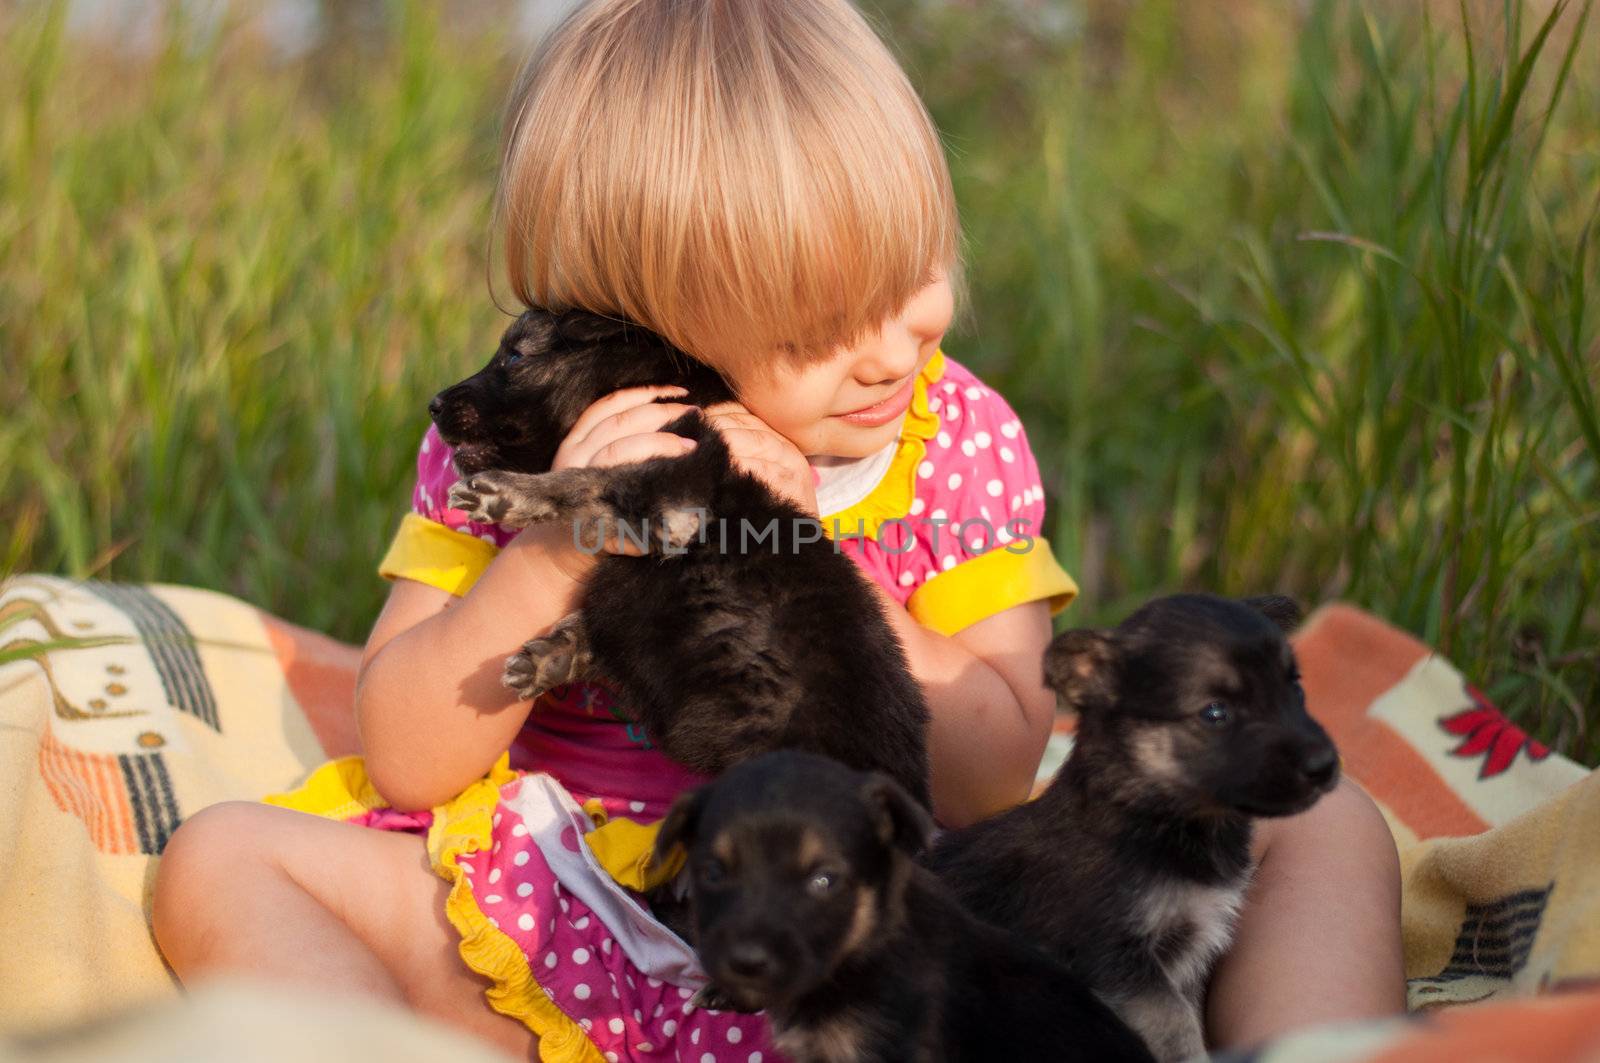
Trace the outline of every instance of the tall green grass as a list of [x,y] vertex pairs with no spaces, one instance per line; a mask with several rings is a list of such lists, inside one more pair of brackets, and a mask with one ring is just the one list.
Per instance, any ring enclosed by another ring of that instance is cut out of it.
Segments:
[[[990,378],[1021,412],[1048,478],[1057,551],[1087,590],[1074,622],[1107,621],[1149,594],[1182,586],[1351,599],[1434,641],[1537,733],[1590,760],[1600,749],[1600,423],[1596,208],[1600,184],[1600,35],[1586,3],[1315,3],[998,4],[889,0],[872,7],[947,133],[967,234],[972,313],[946,347]],[[502,325],[485,283],[496,120],[517,44],[489,20],[461,30],[426,5],[398,6],[364,44],[285,60],[256,41],[244,5],[219,24],[169,19],[159,52],[144,58],[66,35],[60,6],[0,7],[0,566],[208,584],[346,638],[362,638],[384,592],[371,570],[405,504],[426,396],[482,360]]]

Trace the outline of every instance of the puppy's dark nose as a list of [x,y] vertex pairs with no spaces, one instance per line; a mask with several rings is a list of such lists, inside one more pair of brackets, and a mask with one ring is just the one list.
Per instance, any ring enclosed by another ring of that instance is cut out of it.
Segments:
[[727,955],[727,965],[731,973],[741,978],[753,981],[763,979],[772,973],[776,965],[774,956],[765,946],[750,942],[741,942],[731,947]]
[[428,405],[428,411],[432,419],[437,420],[444,407],[443,394],[438,394],[432,398]]
[[1325,745],[1310,751],[1303,758],[1299,769],[1308,782],[1319,789],[1328,785],[1334,780],[1338,770],[1338,755],[1334,748]]

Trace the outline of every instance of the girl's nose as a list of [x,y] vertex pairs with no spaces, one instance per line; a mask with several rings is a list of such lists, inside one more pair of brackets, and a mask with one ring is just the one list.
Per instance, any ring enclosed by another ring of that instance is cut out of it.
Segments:
[[884,334],[870,350],[862,352],[862,356],[856,367],[856,378],[862,385],[873,386],[902,381],[912,373],[918,362],[920,351],[915,338],[907,334],[896,335]]

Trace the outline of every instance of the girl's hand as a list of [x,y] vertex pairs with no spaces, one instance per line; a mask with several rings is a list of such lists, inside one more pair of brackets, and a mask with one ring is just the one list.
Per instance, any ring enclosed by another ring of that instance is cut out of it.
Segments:
[[708,421],[722,434],[738,467],[766,483],[773,490],[795,502],[810,516],[819,517],[815,473],[803,454],[792,443],[739,403],[729,401],[705,409]]
[[639,462],[658,457],[677,457],[693,449],[694,442],[660,429],[696,407],[680,403],[654,401],[658,399],[686,395],[686,389],[674,386],[648,386],[618,390],[598,400],[581,414],[558,449],[552,464],[552,471],[576,467],[606,467]]

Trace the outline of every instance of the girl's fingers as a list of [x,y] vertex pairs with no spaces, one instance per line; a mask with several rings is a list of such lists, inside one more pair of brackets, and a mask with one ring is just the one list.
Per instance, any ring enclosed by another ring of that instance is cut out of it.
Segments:
[[675,386],[645,386],[618,390],[603,397],[592,404],[580,415],[569,432],[567,438],[580,440],[592,433],[596,426],[608,418],[630,409],[653,404],[658,398],[679,397],[688,394],[684,388]]
[[654,434],[667,424],[696,408],[678,403],[647,403],[627,408],[600,421],[584,436],[570,435],[559,450],[554,468],[594,464],[594,456],[603,448],[629,436]]
[[649,433],[629,435],[605,444],[595,451],[586,463],[589,467],[605,467],[637,463],[655,458],[671,458],[678,457],[694,449],[694,441],[666,432]]

